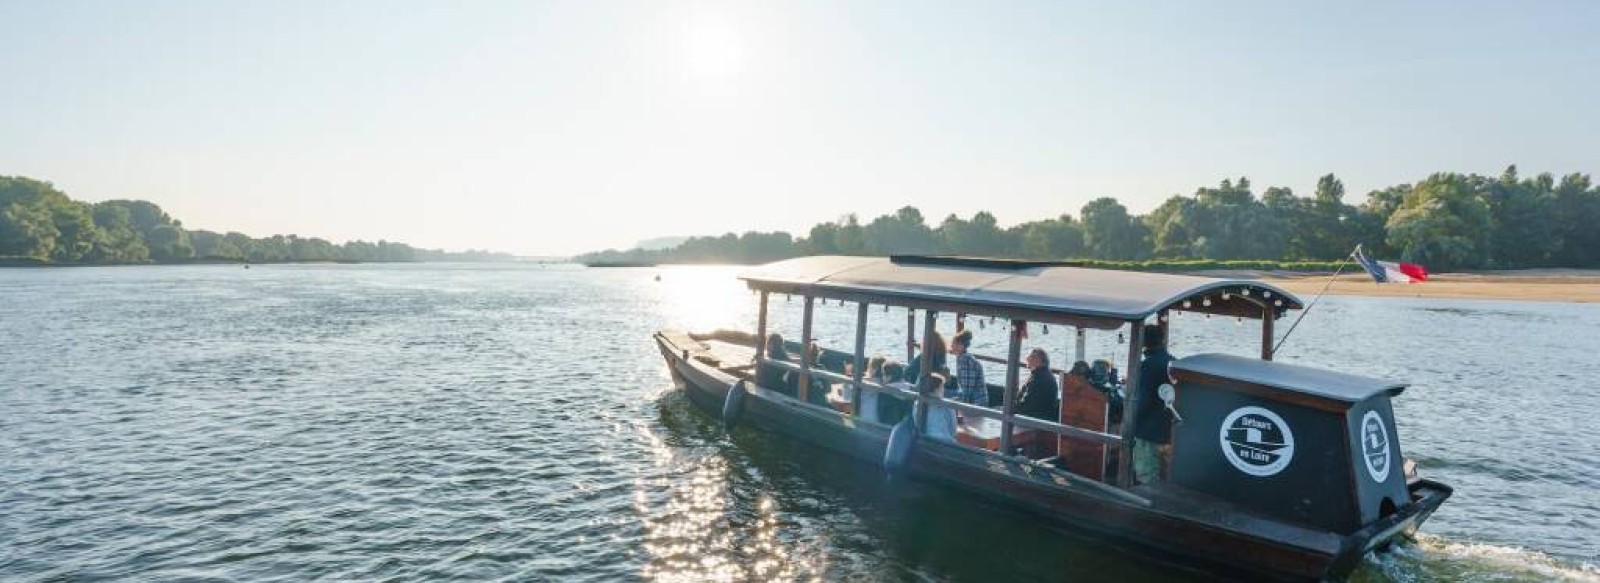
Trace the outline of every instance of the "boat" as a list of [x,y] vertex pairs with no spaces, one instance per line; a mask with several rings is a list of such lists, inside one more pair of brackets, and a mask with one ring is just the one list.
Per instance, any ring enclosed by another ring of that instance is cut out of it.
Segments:
[[[759,301],[756,331],[659,331],[653,336],[676,382],[696,407],[734,427],[771,433],[857,458],[871,471],[887,471],[968,491],[1066,528],[1109,539],[1167,562],[1230,578],[1298,581],[1345,580],[1365,556],[1411,536],[1453,492],[1449,486],[1421,476],[1401,452],[1391,400],[1406,389],[1403,383],[1273,361],[1276,321],[1305,306],[1298,297],[1260,281],[1084,268],[1057,263],[918,256],[866,257],[812,256],[770,263],[739,275]],[[1004,383],[988,387],[1001,405],[983,408],[863,378],[867,330],[874,326],[905,326],[908,362],[933,336],[941,312],[959,322],[999,320],[987,331],[1006,330],[1008,352],[1004,357],[975,355],[1004,369]],[[1137,484],[1132,465],[1133,422],[1116,420],[1138,410],[1142,345],[1148,327],[1163,336],[1181,318],[1227,317],[1260,321],[1260,346],[1243,348],[1249,355],[1196,353],[1173,360],[1160,396],[1174,412],[1171,449],[1161,477]],[[1115,331],[1127,341],[1125,382],[1085,379],[1081,364],[1059,374],[1061,415],[1052,421],[1017,414],[1022,348],[1028,332],[1054,325],[1076,333],[1076,361],[1085,361],[1084,336]],[[800,299],[801,339],[784,347],[792,354],[812,345],[815,306],[820,302],[855,305],[856,323],[854,350],[821,350],[815,359],[786,360],[768,355],[769,305],[778,296]],[[923,420],[932,406],[953,409],[964,419],[959,440],[928,435]],[[869,392],[912,411],[896,421],[855,406]],[[758,373],[769,368],[799,377],[793,387],[761,386]],[[817,399],[811,388],[831,385],[829,400]]]

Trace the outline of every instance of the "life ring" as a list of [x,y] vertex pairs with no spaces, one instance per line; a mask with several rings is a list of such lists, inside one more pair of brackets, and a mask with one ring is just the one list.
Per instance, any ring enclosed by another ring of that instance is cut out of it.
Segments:
[[744,399],[748,392],[743,380],[737,382],[727,391],[722,410],[722,417],[726,429],[731,431],[738,423],[742,414]]
[[908,415],[892,428],[885,450],[883,461],[884,468],[891,473],[896,472],[903,468],[913,449],[916,441],[918,430],[913,419],[914,415]]

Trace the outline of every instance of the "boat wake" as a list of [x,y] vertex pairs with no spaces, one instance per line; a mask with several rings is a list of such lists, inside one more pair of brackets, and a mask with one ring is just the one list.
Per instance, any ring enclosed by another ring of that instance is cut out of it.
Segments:
[[1576,563],[1533,550],[1485,543],[1455,541],[1420,533],[1414,545],[1397,546],[1393,552],[1367,555],[1367,568],[1357,573],[1353,581],[1390,581],[1403,582],[1452,581],[1558,581],[1600,583],[1600,566],[1586,562]]

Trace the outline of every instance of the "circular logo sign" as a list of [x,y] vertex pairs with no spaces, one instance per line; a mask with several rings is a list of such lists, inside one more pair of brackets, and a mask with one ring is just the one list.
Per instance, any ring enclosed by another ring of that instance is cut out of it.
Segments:
[[1386,427],[1381,416],[1375,411],[1369,411],[1363,416],[1361,435],[1363,456],[1370,475],[1374,481],[1381,484],[1386,481],[1391,466],[1390,441]]
[[1254,406],[1246,406],[1235,410],[1225,418],[1221,425],[1219,440],[1224,456],[1234,467],[1251,476],[1264,477],[1275,475],[1287,467],[1293,458],[1295,446],[1292,430],[1279,415],[1265,408]]

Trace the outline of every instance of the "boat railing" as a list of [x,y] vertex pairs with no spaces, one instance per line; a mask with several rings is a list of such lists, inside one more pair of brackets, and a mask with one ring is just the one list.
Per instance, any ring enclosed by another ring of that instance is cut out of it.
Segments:
[[[937,404],[969,415],[1005,421],[1007,417],[1003,411],[939,397],[921,395],[915,391],[879,384],[864,379],[858,382],[848,376],[823,369],[810,369],[809,374],[814,377],[886,395],[919,404]],[[1086,429],[1040,419],[1015,414],[1010,417],[1011,424],[1018,427],[1052,433],[1063,437],[1116,447],[1122,446],[1122,438],[1117,435]],[[784,370],[800,372],[801,368],[798,364],[782,360],[762,359],[766,363]]]

